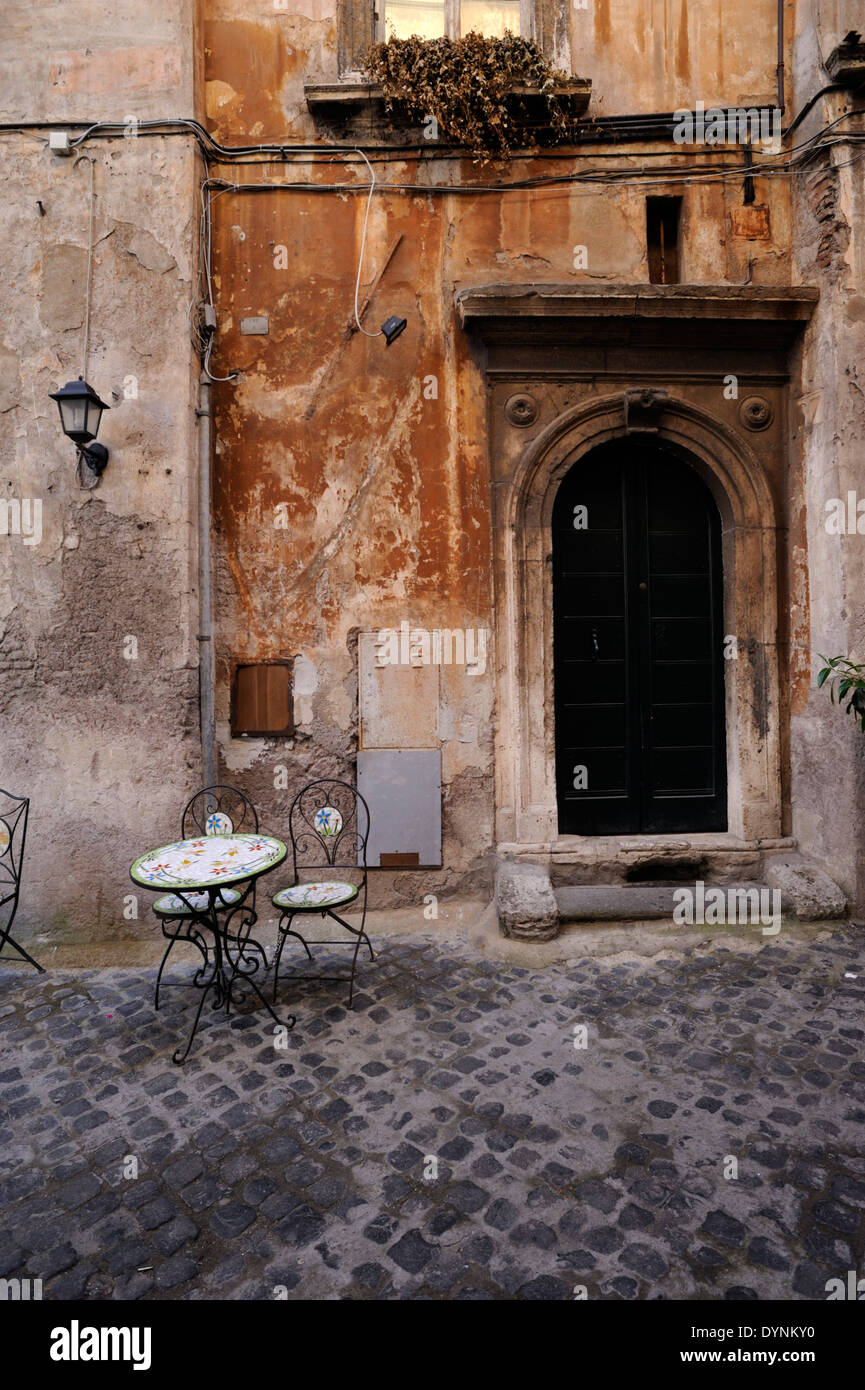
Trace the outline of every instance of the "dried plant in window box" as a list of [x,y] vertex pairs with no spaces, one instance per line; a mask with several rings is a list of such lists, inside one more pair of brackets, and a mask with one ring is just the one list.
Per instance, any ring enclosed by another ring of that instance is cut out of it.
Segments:
[[543,107],[541,127],[545,144],[565,139],[574,125],[560,97],[572,81],[569,75],[553,68],[533,42],[509,34],[497,39],[472,32],[459,39],[439,38],[428,41],[416,36],[371,45],[367,53],[367,71],[372,82],[381,88],[389,118],[421,128],[434,117],[440,138],[468,149],[475,159],[508,158],[512,152],[537,143],[527,137],[527,106],[540,100]]

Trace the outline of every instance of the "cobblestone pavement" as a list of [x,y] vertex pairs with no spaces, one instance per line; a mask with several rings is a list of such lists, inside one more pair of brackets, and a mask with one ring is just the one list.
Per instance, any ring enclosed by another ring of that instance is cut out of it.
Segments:
[[341,986],[281,987],[283,1010],[297,1012],[297,1027],[278,1049],[266,1014],[207,1015],[186,1066],[170,1062],[198,1000],[190,988],[166,989],[160,1014],[153,1014],[154,970],[53,971],[42,978],[17,967],[0,967],[0,1276],[41,1278],[50,1299],[302,1298],[571,1299],[582,1285],[590,1299],[826,1299],[826,1281],[861,1267],[865,1229],[865,1060],[863,944],[856,930],[840,928],[809,940],[772,942],[754,953],[718,944],[627,964],[573,958],[534,972],[489,959],[460,940],[410,936],[383,938],[376,962],[363,964],[354,1013],[343,1009]]

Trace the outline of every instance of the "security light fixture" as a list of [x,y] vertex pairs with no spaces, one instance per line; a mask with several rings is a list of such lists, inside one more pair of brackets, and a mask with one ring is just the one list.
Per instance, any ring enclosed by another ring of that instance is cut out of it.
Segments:
[[381,326],[381,331],[384,335],[386,339],[386,345],[388,346],[404,331],[407,326],[407,319],[395,316],[389,316]]
[[100,476],[107,463],[109,452],[104,445],[92,442],[98,433],[102,411],[109,408],[86,381],[81,376],[76,380],[67,382],[59,391],[50,394],[51,399],[57,400],[63,431],[77,446],[80,461],[84,462],[93,473]]

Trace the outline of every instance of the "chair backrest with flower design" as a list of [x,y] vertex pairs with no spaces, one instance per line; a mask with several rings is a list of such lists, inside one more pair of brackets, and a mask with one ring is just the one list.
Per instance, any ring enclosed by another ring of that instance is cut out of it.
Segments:
[[180,838],[187,839],[200,835],[207,836],[221,834],[250,834],[259,832],[258,815],[252,802],[241,790],[226,784],[216,784],[200,790],[190,801],[183,812]]
[[21,798],[0,789],[0,931],[10,929],[17,909],[20,887],[21,869],[29,809],[29,798]]
[[291,842],[295,882],[299,882],[299,870],[340,868],[360,870],[364,891],[367,879],[367,861],[366,854],[370,823],[369,809],[364,797],[348,783],[335,779],[320,779],[308,784],[295,796],[289,815],[289,833]]

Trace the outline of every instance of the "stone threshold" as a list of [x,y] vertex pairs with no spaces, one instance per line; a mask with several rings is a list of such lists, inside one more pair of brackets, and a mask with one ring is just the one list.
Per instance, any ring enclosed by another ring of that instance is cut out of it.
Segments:
[[500,929],[506,937],[527,941],[549,941],[557,935],[563,922],[645,921],[673,916],[676,889],[704,883],[707,889],[720,888],[725,894],[758,890],[778,889],[778,897],[768,900],[787,915],[791,913],[800,920],[837,919],[847,914],[846,895],[820,867],[803,859],[791,838],[746,841],[727,835],[694,835],[685,840],[676,836],[640,837],[606,837],[569,844],[569,836],[544,846],[499,846],[495,900]]
[[[677,903],[676,894],[683,886],[692,890],[694,885],[612,885],[564,887],[554,889],[560,922],[648,921],[658,919],[672,919]],[[766,885],[751,881],[724,885],[724,895],[757,890],[756,904],[760,904],[760,892],[766,893]],[[772,903],[770,898],[763,898],[766,904]]]
[[496,852],[503,857],[526,857],[541,854],[559,857],[566,856],[573,858],[574,862],[590,861],[613,854],[679,853],[688,854],[698,851],[751,854],[755,852],[796,850],[798,842],[792,837],[762,838],[746,839],[729,832],[712,833],[639,835],[609,836],[560,836],[553,840],[534,842],[499,842]]
[[745,839],[728,832],[717,833],[582,837],[562,836],[547,842],[502,843],[497,847],[498,859],[539,864],[546,868],[555,885],[659,883],[669,880],[702,878],[716,882],[752,881],[759,878],[767,861],[778,856],[795,854],[799,846],[793,837]]

